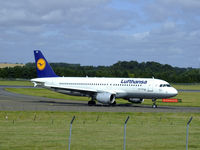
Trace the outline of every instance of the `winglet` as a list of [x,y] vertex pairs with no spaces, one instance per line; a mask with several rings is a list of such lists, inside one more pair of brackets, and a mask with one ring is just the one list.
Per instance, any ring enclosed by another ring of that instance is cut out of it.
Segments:
[[51,67],[48,63],[40,50],[34,50],[35,62],[37,71],[37,75],[39,78],[48,77],[58,77],[55,73]]

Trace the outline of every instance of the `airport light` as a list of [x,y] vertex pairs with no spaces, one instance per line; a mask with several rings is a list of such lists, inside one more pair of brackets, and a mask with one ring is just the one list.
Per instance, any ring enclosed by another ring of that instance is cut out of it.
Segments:
[[71,137],[72,125],[75,118],[75,117],[74,115],[70,123],[70,128],[69,141],[69,148],[68,149],[70,150],[71,141]]
[[188,150],[188,138],[189,134],[188,136],[189,132],[189,125],[191,122],[193,118],[192,116],[187,123],[186,136],[186,150]]
[[130,117],[128,116],[125,122],[124,127],[124,142],[123,149],[126,150],[126,126],[128,121]]

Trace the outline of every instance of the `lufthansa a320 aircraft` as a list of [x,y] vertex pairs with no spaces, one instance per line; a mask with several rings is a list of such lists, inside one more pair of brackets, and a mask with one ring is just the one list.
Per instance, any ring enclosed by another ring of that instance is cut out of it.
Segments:
[[102,78],[96,77],[61,77],[57,76],[43,55],[40,50],[35,50],[34,52],[38,78],[30,80],[34,83],[34,86],[41,86],[55,91],[60,93],[77,96],[84,96],[91,97],[91,100],[87,102],[89,106],[95,105],[97,101],[104,104],[109,104],[113,105],[116,104],[115,98],[122,98],[130,102],[135,103],[142,103],[144,99],[151,99],[153,103],[152,107],[155,108],[157,107],[156,102],[157,99],[168,98],[175,96],[179,93],[177,91],[175,88],[171,87],[169,83],[163,80],[151,78],[106,78],[100,77]]

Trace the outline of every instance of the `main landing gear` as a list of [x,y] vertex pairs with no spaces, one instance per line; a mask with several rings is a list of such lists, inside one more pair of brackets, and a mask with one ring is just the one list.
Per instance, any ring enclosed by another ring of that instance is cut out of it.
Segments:
[[93,96],[89,102],[88,100],[88,105],[91,106],[92,106],[96,105],[96,101],[95,101]]
[[152,99],[153,104],[152,107],[153,108],[157,108],[156,101],[156,99]]
[[116,105],[116,101],[114,101],[114,102],[109,105],[111,106],[115,106]]
[[[96,104],[96,102],[94,96],[93,98],[92,96],[90,101],[88,101],[88,106],[95,106]],[[116,101],[112,102],[114,103],[109,104],[109,106],[115,106],[116,105]]]

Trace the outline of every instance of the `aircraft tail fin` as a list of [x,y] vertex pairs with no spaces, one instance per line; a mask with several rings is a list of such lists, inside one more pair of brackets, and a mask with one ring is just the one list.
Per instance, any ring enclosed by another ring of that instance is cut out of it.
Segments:
[[34,50],[35,61],[37,73],[38,78],[49,77],[58,77],[53,70],[45,58],[40,50]]

